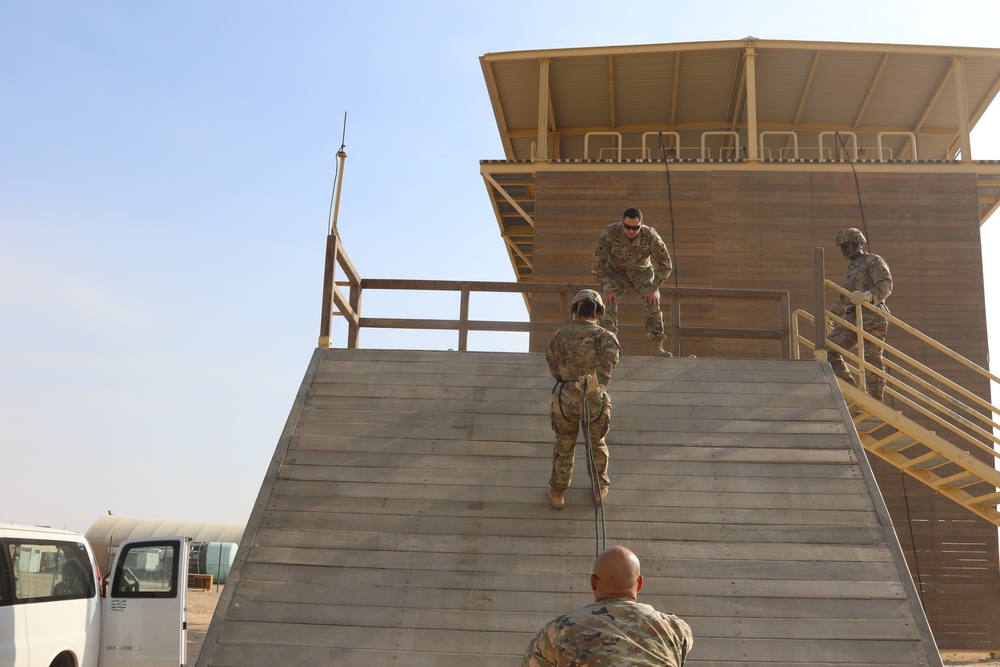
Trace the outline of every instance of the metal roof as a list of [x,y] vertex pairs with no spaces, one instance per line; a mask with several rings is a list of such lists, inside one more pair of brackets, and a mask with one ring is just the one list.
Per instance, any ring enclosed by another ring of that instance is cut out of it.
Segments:
[[507,161],[523,162],[520,168],[485,160],[481,168],[519,278],[529,278],[534,172],[549,165],[584,160],[596,163],[644,162],[665,159],[703,163],[729,159],[745,163],[839,161],[921,164],[964,161],[966,169],[974,164],[980,187],[980,220],[985,221],[1000,201],[1000,173],[995,162],[975,162],[969,134],[1000,90],[1000,49],[934,46],[757,40],[751,37],[733,41],[598,47],[489,53],[480,59]]

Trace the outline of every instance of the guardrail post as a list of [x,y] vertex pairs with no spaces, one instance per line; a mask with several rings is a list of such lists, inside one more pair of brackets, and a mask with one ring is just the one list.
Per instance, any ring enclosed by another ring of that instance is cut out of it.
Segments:
[[783,292],[779,299],[780,322],[782,334],[781,342],[782,352],[782,358],[787,359],[792,359],[791,321],[790,298],[788,292]]
[[462,352],[467,351],[468,347],[469,319],[470,293],[470,285],[462,282],[460,296],[460,313],[459,320],[460,320],[458,336],[458,350]]
[[350,349],[357,349],[359,345],[360,320],[362,287],[360,282],[354,278],[350,279],[349,303],[353,312],[357,317],[357,319],[348,321],[347,347]]
[[681,342],[678,333],[681,322],[681,308],[680,304],[681,298],[680,293],[675,290],[671,290],[670,325],[665,331],[669,331],[669,344],[670,350],[675,358],[681,356]]
[[858,363],[860,379],[859,388],[867,393],[865,349],[867,342],[865,338],[863,323],[863,305],[859,304],[856,307],[856,330],[858,357]]
[[824,300],[825,276],[825,263],[824,249],[817,246],[814,250],[814,304],[813,308],[814,314],[814,336],[813,340],[814,352],[814,358],[818,361],[827,361],[825,305]]
[[338,250],[339,240],[335,232],[328,235],[327,240],[322,295],[322,313],[318,347],[323,348],[331,348],[331,326],[333,299],[333,289],[336,260]]

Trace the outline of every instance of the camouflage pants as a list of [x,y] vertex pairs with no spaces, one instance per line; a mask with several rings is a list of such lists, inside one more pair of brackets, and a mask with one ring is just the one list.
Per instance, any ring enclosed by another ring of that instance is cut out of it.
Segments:
[[[846,350],[850,350],[857,345],[857,336],[854,330],[840,325],[835,325],[827,339]],[[841,354],[831,349],[828,353],[828,359],[836,376],[856,385],[856,381],[847,366]],[[882,347],[871,341],[866,339],[864,345],[864,355],[866,364],[883,371],[885,367],[882,352]],[[866,369],[865,380],[867,391],[869,395],[881,401],[884,394],[885,379],[874,372]],[[863,324],[864,331],[870,334],[883,343],[886,339],[888,324],[885,320],[868,319]]]
[[[551,426],[557,437],[553,452],[553,465],[550,485],[553,490],[561,492],[570,486],[574,464],[575,449],[580,427],[583,407],[583,393],[572,384],[560,384],[553,390],[551,412]],[[587,406],[590,420],[588,429],[591,442],[591,450],[596,467],[600,488],[606,488],[611,485],[607,475],[608,459],[608,449],[604,438],[610,429],[611,402],[607,391],[602,389],[599,395],[587,399]],[[588,472],[593,476],[589,455],[587,461]]]
[[649,305],[645,299],[645,294],[632,287],[624,287],[616,286],[614,289],[616,298],[609,303],[605,303],[605,312],[598,324],[616,335],[618,331],[618,309],[620,300],[628,293],[637,295],[643,307],[646,332],[648,337],[652,339],[664,339],[664,330],[662,314],[660,307]]

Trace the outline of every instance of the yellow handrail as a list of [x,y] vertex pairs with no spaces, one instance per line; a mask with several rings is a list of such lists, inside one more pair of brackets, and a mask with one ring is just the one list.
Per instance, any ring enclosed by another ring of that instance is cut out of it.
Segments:
[[[969,389],[893,346],[885,343],[863,329],[864,309],[876,312],[898,330],[911,335],[924,345],[928,353],[919,356],[927,358],[932,350],[958,363],[988,382],[1000,382],[997,376],[891,314],[875,308],[872,304],[863,301],[857,311],[858,319],[852,322],[825,310],[823,327],[826,331],[828,322],[853,329],[859,342],[858,352],[845,349],[826,340],[825,346],[840,353],[864,386],[864,371],[876,374],[886,381],[886,393],[960,438],[964,442],[996,460],[1000,455],[996,448],[1000,441],[994,430],[1000,428],[995,416],[1000,414],[1000,408]],[[816,354],[815,336],[803,336],[801,330],[806,324],[817,327],[816,317],[801,309],[792,313],[793,358],[802,359],[804,350]],[[865,363],[861,341],[881,347],[887,371],[883,371]],[[824,280],[824,287],[836,294],[849,295],[849,291],[829,280]]]

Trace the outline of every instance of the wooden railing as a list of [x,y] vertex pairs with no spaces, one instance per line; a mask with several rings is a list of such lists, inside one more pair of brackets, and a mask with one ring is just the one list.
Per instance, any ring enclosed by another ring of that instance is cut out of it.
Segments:
[[[344,251],[336,232],[328,236],[323,295],[323,307],[318,346],[322,348],[331,347],[332,317],[341,316],[347,321],[347,348],[358,348],[361,328],[424,330],[452,330],[458,333],[458,351],[467,351],[469,331],[514,332],[551,332],[569,320],[568,304],[578,290],[594,286],[585,284],[383,279],[363,279]],[[776,341],[780,344],[782,358],[791,358],[791,318],[788,293],[782,291],[668,287],[661,287],[661,296],[671,304],[665,330],[675,354],[679,354],[683,340],[700,339],[730,339]],[[361,317],[361,293],[372,290],[447,291],[460,293],[459,317],[451,319]],[[776,303],[775,327],[771,328],[738,328],[686,326],[682,324],[682,303],[706,299],[743,302],[750,301]],[[558,295],[562,318],[557,320],[512,321],[474,320],[469,317],[471,293],[521,293],[528,303],[542,294]],[[346,281],[335,281],[335,275],[338,266],[344,271]],[[341,288],[349,289],[346,296]],[[624,331],[633,327],[623,326]]]

